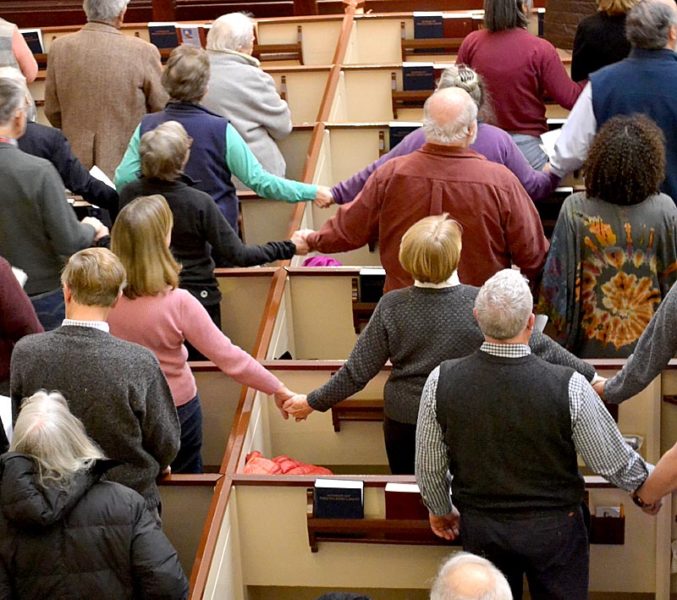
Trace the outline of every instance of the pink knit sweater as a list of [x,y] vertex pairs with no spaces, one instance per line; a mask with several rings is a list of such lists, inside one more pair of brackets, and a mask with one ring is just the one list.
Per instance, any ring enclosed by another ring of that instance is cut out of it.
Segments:
[[123,296],[111,312],[108,319],[112,334],[123,339],[143,345],[153,351],[160,363],[163,372],[168,382],[177,406],[183,405],[195,397],[197,390],[195,381],[187,362],[187,351],[184,345],[186,340],[224,372],[238,382],[270,395],[281,387],[282,383],[242,349],[235,345],[216,327],[203,307],[190,293],[180,288],[155,296],[148,296],[131,300]]

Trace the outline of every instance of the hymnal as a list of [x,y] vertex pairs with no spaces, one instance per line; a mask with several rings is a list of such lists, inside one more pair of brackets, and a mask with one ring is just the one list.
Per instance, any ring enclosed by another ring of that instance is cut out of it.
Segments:
[[444,37],[443,12],[431,12],[413,11],[414,39],[423,39],[440,38]]
[[360,519],[364,517],[364,485],[362,481],[333,479],[316,479],[314,489],[314,518]]
[[433,63],[415,62],[404,62],[402,65],[403,81],[403,87],[404,91],[412,91],[433,90],[435,85],[435,76]]
[[389,149],[391,150],[398,144],[408,135],[412,132],[421,127],[421,123],[415,122],[394,121],[389,123]]
[[149,22],[148,27],[149,35],[151,43],[155,45],[159,49],[172,49],[179,45],[176,24],[172,22]]
[[26,43],[33,54],[44,54],[44,47],[41,30],[39,29],[19,29],[19,31],[23,36]]
[[429,512],[422,500],[418,484],[388,483],[385,488],[386,519],[428,520],[429,516]]

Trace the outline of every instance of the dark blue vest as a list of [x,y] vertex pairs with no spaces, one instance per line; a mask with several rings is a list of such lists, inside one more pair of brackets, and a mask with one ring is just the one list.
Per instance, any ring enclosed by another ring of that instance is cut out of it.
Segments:
[[209,194],[214,200],[222,213],[237,233],[239,206],[235,188],[231,179],[231,173],[225,162],[226,148],[226,130],[229,125],[228,120],[196,104],[180,102],[169,102],[163,111],[147,115],[142,119],[140,129],[141,135],[167,121],[175,121],[180,122],[193,140],[189,159],[184,172],[195,181],[195,187]]
[[627,59],[604,68],[591,75],[593,109],[598,129],[609,119],[617,114],[630,115],[634,113],[642,113],[652,118],[662,130],[666,140],[666,179],[660,189],[677,201],[677,55],[670,49],[656,50],[647,50],[634,48]]

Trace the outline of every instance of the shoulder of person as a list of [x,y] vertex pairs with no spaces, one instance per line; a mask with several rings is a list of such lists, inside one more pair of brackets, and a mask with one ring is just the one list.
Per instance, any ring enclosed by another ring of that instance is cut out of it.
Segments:
[[93,485],[81,501],[82,509],[89,514],[95,512],[105,515],[105,525],[127,525],[132,526],[145,506],[145,500],[138,492],[121,484],[110,481],[99,481]]
[[154,353],[150,350],[142,345],[115,337],[111,334],[106,339],[105,343],[110,347],[111,359],[115,351],[115,359],[132,364],[134,369],[143,368],[160,369],[159,363]]

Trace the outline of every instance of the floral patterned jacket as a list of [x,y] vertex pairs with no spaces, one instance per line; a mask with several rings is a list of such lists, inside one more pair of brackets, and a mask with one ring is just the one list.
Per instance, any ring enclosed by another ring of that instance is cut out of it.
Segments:
[[555,227],[542,281],[537,311],[550,318],[549,333],[570,351],[581,357],[626,357],[631,354],[637,341],[651,319],[658,305],[677,278],[677,209],[672,199],[664,194],[654,195],[637,205],[623,206],[587,197],[585,193],[575,193],[565,200]]

